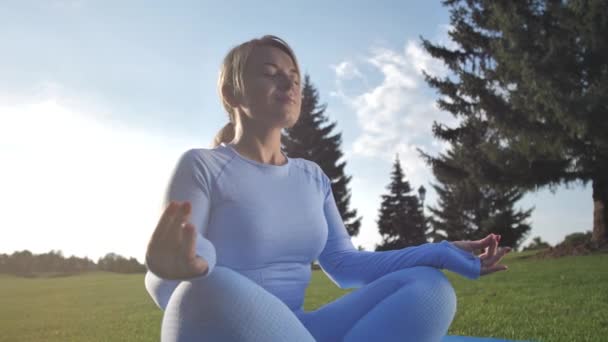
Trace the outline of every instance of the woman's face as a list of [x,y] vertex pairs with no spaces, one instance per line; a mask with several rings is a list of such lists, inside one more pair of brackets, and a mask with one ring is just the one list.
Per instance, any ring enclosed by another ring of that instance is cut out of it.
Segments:
[[291,58],[279,48],[268,46],[257,46],[252,52],[247,63],[244,76],[245,94],[241,107],[248,117],[257,121],[261,121],[268,126],[281,128],[293,126],[299,118],[301,103],[300,79],[295,65]]

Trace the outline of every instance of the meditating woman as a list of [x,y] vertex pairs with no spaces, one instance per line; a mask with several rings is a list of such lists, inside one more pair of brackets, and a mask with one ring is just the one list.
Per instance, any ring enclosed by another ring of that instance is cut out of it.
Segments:
[[[490,235],[481,240],[433,243],[391,251],[376,252],[360,251],[354,248],[345,228],[332,193],[331,181],[316,163],[300,158],[290,158],[281,151],[281,129],[294,126],[299,117],[301,101],[300,70],[294,53],[284,41],[274,36],[266,36],[237,45],[226,55],[219,78],[219,93],[231,121],[219,132],[213,148],[194,148],[183,153],[169,183],[165,200],[166,207],[149,242],[146,258],[148,269],[145,285],[152,298],[164,312],[160,339],[169,341],[439,341],[444,338],[456,312],[456,297],[450,282],[439,269],[446,269],[471,279],[507,268],[498,262],[511,249],[498,247],[499,236]],[[358,288],[339,299],[311,312],[303,310],[304,295],[311,278],[311,263],[317,259],[325,273],[341,288]],[[477,257],[473,252],[486,249],[484,253]]]

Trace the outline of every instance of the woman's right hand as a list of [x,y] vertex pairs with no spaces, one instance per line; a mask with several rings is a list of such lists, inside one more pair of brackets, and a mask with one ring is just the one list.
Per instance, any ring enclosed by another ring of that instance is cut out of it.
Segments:
[[208,270],[208,262],[196,255],[196,243],[197,233],[196,229],[189,221],[191,210],[191,204],[188,202],[181,202],[171,201],[163,213],[148,245],[146,256],[146,262],[149,270],[161,278],[178,280],[191,278],[206,274]]

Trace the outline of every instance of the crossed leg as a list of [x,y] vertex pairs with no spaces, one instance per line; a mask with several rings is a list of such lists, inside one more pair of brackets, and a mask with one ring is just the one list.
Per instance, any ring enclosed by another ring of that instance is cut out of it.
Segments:
[[192,341],[222,341],[268,342],[279,341],[312,342],[314,339],[289,308],[276,297],[249,279],[228,268],[217,266],[209,276],[179,283],[171,295],[164,313],[161,331],[161,342]]
[[297,313],[300,319],[318,342],[331,341],[346,341],[350,342],[363,341],[440,341],[447,332],[456,312],[456,296],[451,284],[442,272],[430,267],[414,267],[393,272],[312,312],[303,312]]

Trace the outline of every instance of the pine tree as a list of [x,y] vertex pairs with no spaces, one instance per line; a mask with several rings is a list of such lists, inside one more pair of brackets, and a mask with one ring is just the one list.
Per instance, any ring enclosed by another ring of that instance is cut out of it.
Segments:
[[510,246],[517,249],[532,229],[527,221],[533,209],[523,210],[514,209],[514,204],[522,197],[522,192],[516,189],[504,192],[497,192],[491,188],[470,182],[465,181],[460,184],[435,184],[434,187],[440,197],[437,206],[429,208],[433,215],[430,221],[432,228],[440,235],[444,235],[438,240],[476,240],[484,237],[491,233],[502,235],[501,245]]
[[481,122],[469,119],[467,129],[460,132],[460,142],[453,142],[451,148],[446,152],[436,157],[421,153],[431,167],[438,183],[433,186],[438,195],[437,206],[429,208],[434,217],[429,221],[435,232],[443,232],[443,239],[452,240],[474,240],[481,239],[491,233],[501,234],[501,244],[517,248],[526,237],[531,229],[527,221],[533,209],[523,210],[515,209],[515,204],[523,197],[524,193],[520,188],[514,186],[483,182],[483,174],[489,172],[479,160],[480,150],[498,143]]
[[348,232],[350,236],[356,236],[360,230],[361,217],[357,217],[357,211],[349,208],[351,195],[348,185],[352,177],[344,174],[345,161],[339,162],[343,155],[340,149],[341,141],[341,133],[332,134],[337,122],[324,125],[328,120],[325,115],[326,105],[320,105],[318,92],[311,82],[310,77],[306,75],[303,83],[301,113],[298,121],[292,128],[284,130],[282,137],[283,149],[288,156],[294,158],[302,158],[313,161],[319,165],[332,182],[332,189],[336,204]]
[[525,187],[530,190],[546,186],[553,187],[574,182],[592,183],[594,207],[593,239],[598,245],[608,241],[608,123],[606,117],[608,98],[608,2],[588,0],[555,1],[549,0],[526,1],[447,0],[442,3],[450,7],[452,29],[449,34],[458,47],[452,49],[423,40],[424,47],[432,56],[443,61],[451,69],[452,77],[426,77],[428,83],[443,95],[438,104],[443,109],[462,119],[458,127],[435,126],[434,133],[439,138],[453,143],[460,141],[471,117],[480,120],[495,136],[496,142],[480,149],[477,161],[484,182]]
[[425,220],[422,211],[422,207],[416,195],[411,194],[412,190],[408,181],[406,180],[397,155],[391,175],[391,181],[387,188],[389,193],[381,196],[382,200],[379,216],[379,220],[377,222],[380,234],[383,240],[381,244],[376,247],[376,251],[399,249],[410,246],[420,245],[426,242],[425,233]]
[[459,184],[454,184],[441,183],[432,185],[438,196],[436,207],[428,207],[432,215],[429,219],[430,224],[435,234],[434,242],[445,240],[453,241],[466,240],[473,240],[475,235],[475,228],[470,225],[470,221],[464,211],[463,203],[459,196],[463,191],[459,189]]

